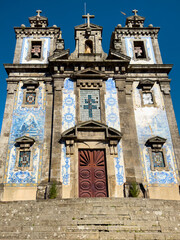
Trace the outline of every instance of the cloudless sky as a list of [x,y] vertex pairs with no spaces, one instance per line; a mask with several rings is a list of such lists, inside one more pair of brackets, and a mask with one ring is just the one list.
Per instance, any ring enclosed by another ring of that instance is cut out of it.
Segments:
[[[102,43],[104,51],[108,54],[111,34],[117,24],[125,25],[126,17],[132,15],[132,9],[139,9],[138,15],[145,17],[145,26],[152,24],[156,27],[161,27],[159,34],[159,41],[163,62],[166,64],[174,64],[173,68],[169,75],[172,80],[171,85],[171,93],[177,121],[179,128],[180,126],[180,109],[179,105],[180,95],[180,66],[179,62],[180,48],[180,18],[179,14],[180,4],[180,0],[107,0],[32,0],[28,1],[22,0],[11,0],[5,1],[1,0],[0,5],[0,89],[0,94],[1,98],[0,105],[0,130],[3,117],[6,97],[6,81],[7,75],[5,69],[4,71],[3,63],[12,63],[16,41],[13,26],[19,27],[22,23],[29,27],[28,17],[35,16],[37,8],[42,10],[42,16],[48,16],[49,26],[56,25],[61,28],[63,37],[65,41],[65,49],[69,48],[72,53],[75,47],[74,32],[74,26],[84,23],[82,16],[84,13],[84,3],[86,2],[87,13],[94,14],[95,18],[90,20],[93,23],[103,27],[103,38]],[[127,14],[125,17],[121,12],[121,11]]]

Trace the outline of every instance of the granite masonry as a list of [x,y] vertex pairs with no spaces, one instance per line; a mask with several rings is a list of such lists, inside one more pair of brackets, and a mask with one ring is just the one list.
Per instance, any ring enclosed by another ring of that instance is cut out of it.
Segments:
[[124,198],[129,196],[129,190],[134,183],[140,191],[139,197],[156,199],[179,200],[180,140],[170,94],[170,80],[168,74],[172,68],[172,64],[163,64],[158,42],[158,35],[159,29],[151,24],[146,28],[144,24],[145,18],[138,15],[137,10],[133,10],[133,16],[127,17],[125,26],[117,25],[111,35],[109,54],[105,53],[102,48],[102,27],[89,22],[95,16],[88,14],[82,16],[87,19],[87,23],[75,26],[75,49],[73,53],[64,48],[64,41],[61,30],[55,25],[48,27],[48,19],[40,15],[42,11],[38,10],[36,16],[29,18],[30,26],[15,27],[16,45],[13,64],[3,64],[8,75],[7,82],[7,96],[0,143],[0,201],[31,200],[48,198],[49,190],[54,181],[57,185],[57,198],[104,197]]

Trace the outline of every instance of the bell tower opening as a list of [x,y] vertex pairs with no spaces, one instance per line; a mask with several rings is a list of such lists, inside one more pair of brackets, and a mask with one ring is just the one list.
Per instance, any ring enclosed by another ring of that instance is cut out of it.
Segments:
[[89,54],[93,53],[93,42],[90,40],[86,40],[85,43],[85,53]]

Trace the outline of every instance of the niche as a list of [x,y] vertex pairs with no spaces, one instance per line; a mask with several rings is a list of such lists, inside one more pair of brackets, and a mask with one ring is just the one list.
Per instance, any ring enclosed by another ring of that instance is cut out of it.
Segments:
[[86,40],[85,45],[85,53],[89,54],[93,53],[93,42],[90,40]]

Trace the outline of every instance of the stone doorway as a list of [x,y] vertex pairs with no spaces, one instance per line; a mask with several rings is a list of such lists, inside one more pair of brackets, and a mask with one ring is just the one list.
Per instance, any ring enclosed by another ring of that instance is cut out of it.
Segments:
[[81,149],[83,150],[79,150],[79,197],[106,197],[108,196],[107,191],[107,175],[106,170],[105,151],[103,150],[91,150]]

